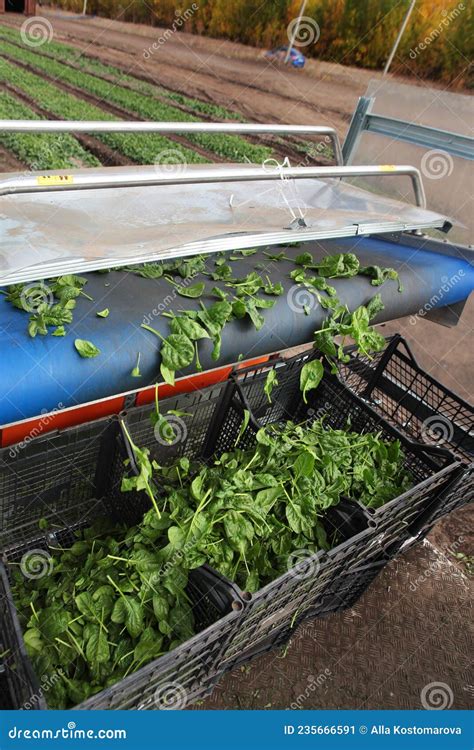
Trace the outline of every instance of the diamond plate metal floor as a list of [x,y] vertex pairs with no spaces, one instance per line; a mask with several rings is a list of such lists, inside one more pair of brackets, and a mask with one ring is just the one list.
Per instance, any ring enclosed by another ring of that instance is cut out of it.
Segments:
[[[285,649],[268,654],[226,676],[207,699],[195,708],[202,709],[282,709],[286,708],[323,709],[421,709],[427,706],[466,709],[474,704],[472,660],[473,629],[471,604],[474,584],[453,561],[447,548],[448,542],[440,524],[432,537],[438,546],[426,540],[391,563],[376,580],[353,609],[340,614],[303,623]],[[457,530],[465,528],[466,537],[449,535],[449,548],[452,552],[465,545],[473,517],[472,509],[465,508],[458,517]]]

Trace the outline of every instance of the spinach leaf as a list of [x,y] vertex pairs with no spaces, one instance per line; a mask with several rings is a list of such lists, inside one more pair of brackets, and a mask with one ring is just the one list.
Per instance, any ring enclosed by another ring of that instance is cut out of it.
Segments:
[[264,391],[268,399],[269,403],[271,403],[271,394],[274,387],[278,385],[278,381],[276,371],[275,369],[272,369],[268,372],[264,387]]
[[177,285],[176,290],[180,296],[191,298],[197,298],[201,297],[205,289],[205,282],[199,282],[191,286],[187,286]]
[[74,346],[81,357],[86,358],[94,358],[100,354],[100,350],[90,341],[84,340],[77,338],[74,342]]
[[308,391],[317,388],[323,376],[324,372],[323,364],[318,360],[316,359],[306,363],[302,368],[300,376],[300,386],[302,391],[304,403],[307,403],[306,395]]

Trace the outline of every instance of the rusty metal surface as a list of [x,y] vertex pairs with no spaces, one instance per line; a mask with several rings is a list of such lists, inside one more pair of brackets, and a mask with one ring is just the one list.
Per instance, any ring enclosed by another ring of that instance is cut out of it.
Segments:
[[[285,709],[418,709],[441,702],[442,706],[463,709],[471,707],[474,701],[472,662],[473,629],[471,609],[473,582],[454,564],[447,548],[441,549],[426,540],[390,563],[352,610],[302,624],[286,647],[261,657],[227,675],[198,709]],[[456,541],[450,538],[450,550],[456,549]]]

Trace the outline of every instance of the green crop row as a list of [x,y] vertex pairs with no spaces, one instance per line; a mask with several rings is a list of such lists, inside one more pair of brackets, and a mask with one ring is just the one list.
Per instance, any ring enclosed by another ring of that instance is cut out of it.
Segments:
[[[67,134],[52,135],[46,134],[32,134],[0,133],[0,143],[10,151],[28,167],[35,170],[56,169],[85,166],[100,166],[100,162],[77,142],[75,138]],[[5,92],[0,91],[0,119],[40,119],[32,110],[17,99]]]
[[[0,81],[11,84],[26,94],[43,109],[62,119],[69,120],[103,120],[112,121],[117,119],[95,106],[59,89],[39,76],[23,69],[6,60],[0,58]],[[175,161],[180,162],[184,159],[189,163],[202,163],[206,160],[192,150],[184,148],[179,144],[159,135],[129,134],[102,134],[96,138],[131,159],[143,164],[151,164],[156,162],[160,154],[165,152],[167,162]]]
[[[51,41],[36,50],[45,56],[56,60],[73,64],[79,67],[84,71],[91,74],[104,77],[122,86],[126,86],[151,97],[169,99],[198,113],[219,119],[243,122],[245,118],[239,114],[218,105],[204,102],[147,82],[125,73],[117,67],[103,63],[84,54],[76,48],[61,42],[55,42]],[[0,26],[0,38],[10,40],[24,48],[19,30],[9,27]]]
[[[8,42],[3,42],[2,52],[15,60],[25,63],[63,83],[71,85],[95,96],[106,102],[114,104],[142,118],[153,121],[168,121],[189,122],[198,121],[198,119],[180,110],[135,91],[111,84],[107,81],[69,67],[59,62]],[[223,157],[235,161],[261,162],[271,156],[272,152],[270,148],[251,144],[239,136],[208,134],[187,135],[187,140]]]

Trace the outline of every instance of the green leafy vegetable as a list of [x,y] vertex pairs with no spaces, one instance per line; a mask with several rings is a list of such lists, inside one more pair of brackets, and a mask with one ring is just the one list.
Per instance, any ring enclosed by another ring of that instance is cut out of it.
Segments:
[[74,342],[74,346],[81,357],[86,358],[94,358],[100,354],[100,349],[97,348],[92,342],[85,340],[77,338]]
[[308,391],[317,388],[324,374],[324,367],[320,360],[313,360],[306,363],[302,368],[300,376],[300,387],[302,391],[304,403],[307,403],[306,395]]
[[139,366],[140,364],[140,357],[141,357],[140,353],[138,353],[135,367],[132,369],[131,376],[137,378],[141,377],[141,374]]
[[264,387],[264,391],[268,399],[269,403],[271,403],[271,394],[274,387],[278,385],[278,381],[276,371],[273,367],[268,372]]

